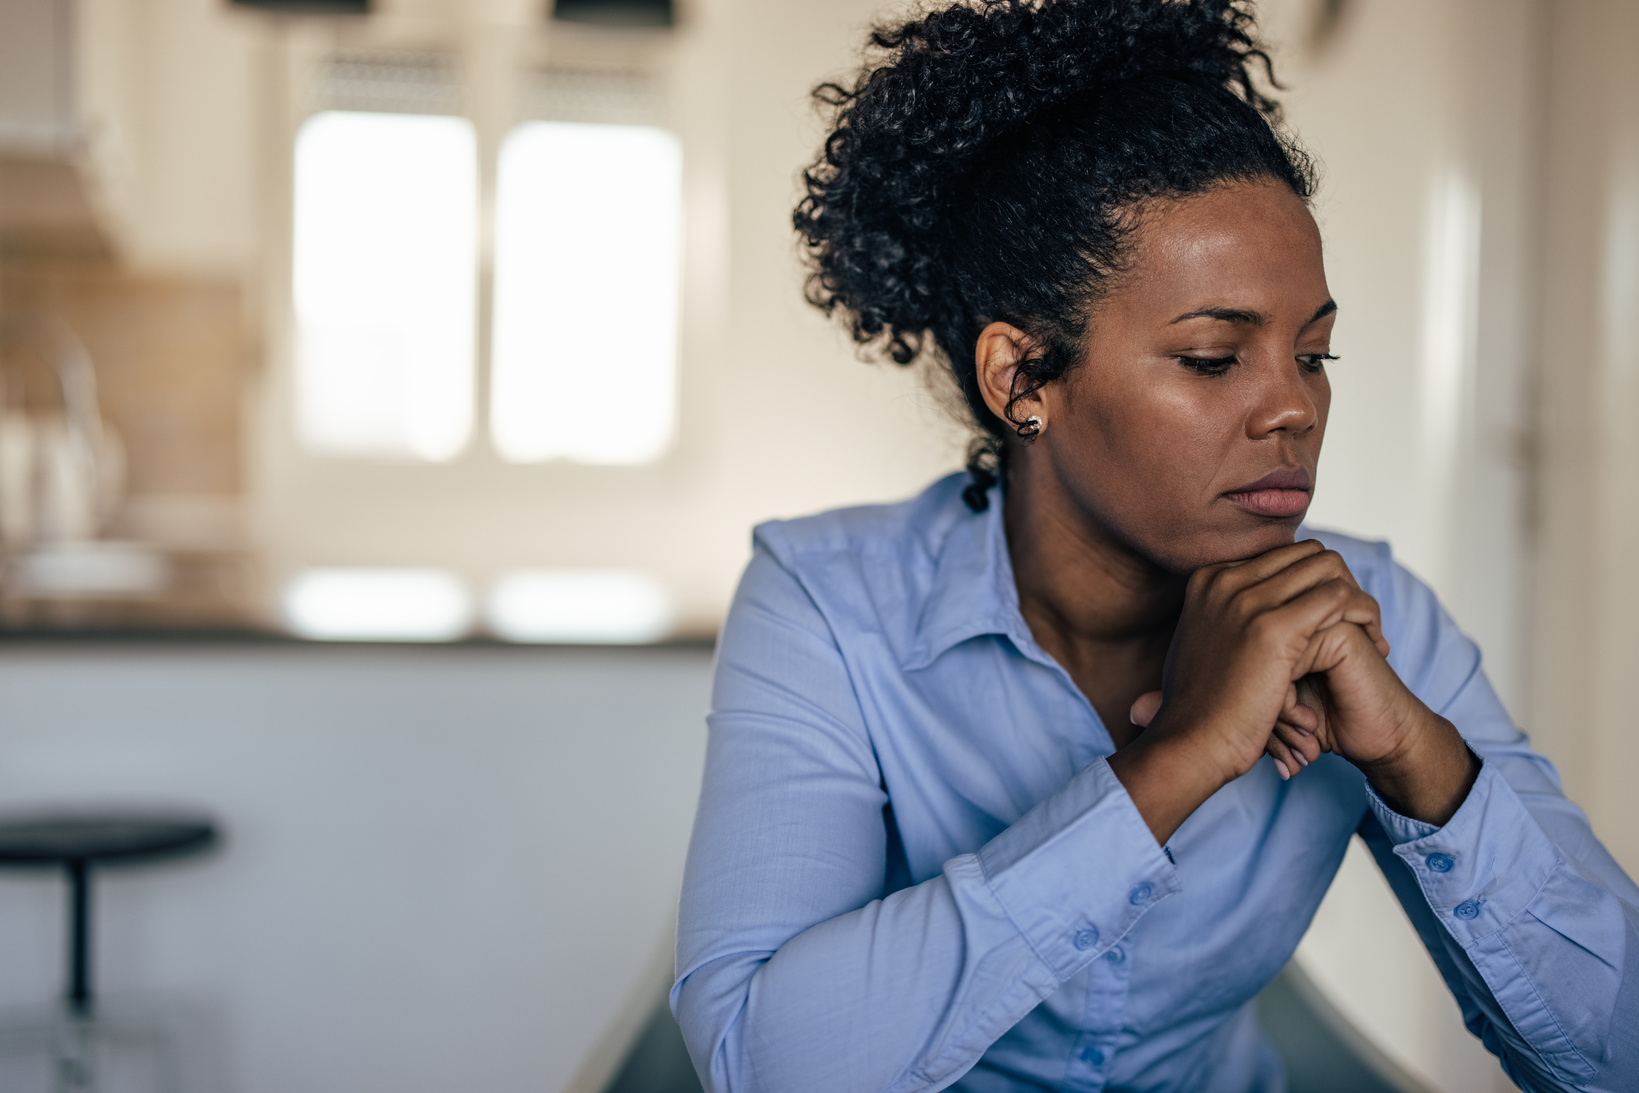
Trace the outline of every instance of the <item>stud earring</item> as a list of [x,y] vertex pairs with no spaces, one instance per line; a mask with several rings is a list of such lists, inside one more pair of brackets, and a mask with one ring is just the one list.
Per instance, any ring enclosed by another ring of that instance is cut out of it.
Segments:
[[1016,434],[1022,442],[1028,444],[1035,440],[1043,429],[1042,419],[1036,415],[1032,415],[1016,427]]

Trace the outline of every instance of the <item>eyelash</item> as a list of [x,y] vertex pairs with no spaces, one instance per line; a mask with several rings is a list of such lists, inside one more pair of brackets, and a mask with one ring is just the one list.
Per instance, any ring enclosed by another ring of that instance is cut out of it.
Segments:
[[[1236,363],[1237,358],[1233,356],[1210,358],[1180,356],[1175,358],[1186,367],[1206,376],[1220,376],[1226,373],[1230,365]],[[1302,354],[1297,358],[1303,362],[1305,369],[1312,373],[1321,371],[1325,361],[1337,361],[1338,357],[1329,353]]]
[[1202,375],[1212,377],[1220,376],[1226,373],[1230,365],[1235,364],[1237,357],[1229,356],[1214,358],[1193,357],[1184,355],[1175,358],[1186,367]]

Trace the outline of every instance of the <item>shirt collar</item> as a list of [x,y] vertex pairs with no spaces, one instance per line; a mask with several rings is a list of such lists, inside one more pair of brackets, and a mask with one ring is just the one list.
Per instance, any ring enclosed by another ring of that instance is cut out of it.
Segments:
[[972,513],[958,497],[954,503],[960,507],[937,550],[934,574],[902,666],[909,671],[926,667],[947,650],[964,641],[989,633],[1007,636],[1022,649],[1031,644],[1025,632],[1003,523],[1003,490],[997,486],[990,491],[990,504],[983,513]]

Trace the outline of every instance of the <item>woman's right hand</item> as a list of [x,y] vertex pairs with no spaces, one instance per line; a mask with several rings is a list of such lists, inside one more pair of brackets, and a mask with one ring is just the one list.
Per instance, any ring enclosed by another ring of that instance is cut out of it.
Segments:
[[[1296,685],[1306,671],[1305,657],[1316,634],[1342,622],[1359,625],[1386,656],[1377,601],[1361,590],[1340,555],[1309,539],[1247,560],[1206,565],[1190,578],[1182,614],[1169,651],[1158,711],[1139,710],[1153,701],[1149,694],[1134,704],[1135,715],[1153,712],[1145,732],[1110,758],[1111,767],[1126,786],[1147,823],[1162,841],[1213,792],[1248,771],[1267,750],[1279,759],[1286,746],[1272,733],[1279,720],[1291,721],[1300,699]],[[1291,773],[1298,769],[1295,753],[1285,751]]]

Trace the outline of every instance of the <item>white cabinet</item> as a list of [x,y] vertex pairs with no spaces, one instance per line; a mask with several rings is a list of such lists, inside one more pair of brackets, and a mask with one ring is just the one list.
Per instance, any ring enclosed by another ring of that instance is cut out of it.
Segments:
[[77,105],[75,0],[0,0],[0,248],[12,251],[107,251],[110,247],[93,180]]

